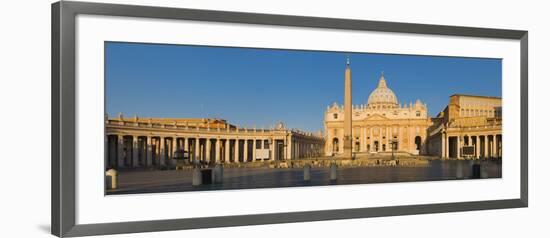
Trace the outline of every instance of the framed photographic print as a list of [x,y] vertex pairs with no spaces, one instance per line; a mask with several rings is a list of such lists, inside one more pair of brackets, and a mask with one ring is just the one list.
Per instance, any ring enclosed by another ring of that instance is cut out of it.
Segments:
[[247,13],[63,1],[52,4],[52,234],[59,236],[77,236],[342,219],[523,207],[527,207],[527,82],[527,31]]

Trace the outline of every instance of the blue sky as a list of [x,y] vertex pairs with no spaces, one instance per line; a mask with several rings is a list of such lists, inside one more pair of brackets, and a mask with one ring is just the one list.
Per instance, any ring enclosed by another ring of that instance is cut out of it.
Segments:
[[490,59],[355,53],[214,47],[174,45],[125,43],[106,42],[106,110],[111,118],[122,112],[125,116],[154,117],[182,117],[191,118],[214,117],[226,119],[230,123],[240,126],[270,127],[279,121],[285,122],[288,127],[311,131],[316,131],[323,128],[323,114],[327,106],[335,102],[342,104],[345,62],[348,54],[351,61],[353,92],[353,104],[365,104],[370,93],[376,86],[382,70],[390,88],[394,91],[400,103],[408,103],[419,99],[428,104],[429,115],[435,115],[447,105],[451,94],[458,93],[501,97],[501,59]]

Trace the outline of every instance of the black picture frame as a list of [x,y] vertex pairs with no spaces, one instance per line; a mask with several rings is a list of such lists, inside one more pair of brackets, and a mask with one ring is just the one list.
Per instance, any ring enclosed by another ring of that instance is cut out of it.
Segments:
[[[144,6],[63,1],[52,4],[51,64],[52,116],[51,193],[51,233],[60,237],[68,237],[94,235],[219,227],[329,220],[449,212],[528,207],[528,31],[419,24],[327,18],[247,13]],[[90,224],[76,224],[75,183],[75,141],[76,137],[75,106],[75,17],[80,14],[185,20],[287,26],[386,32],[457,36],[518,40],[520,44],[521,96],[521,167],[520,198],[515,199],[431,204],[331,210],[228,216],[110,223]]]

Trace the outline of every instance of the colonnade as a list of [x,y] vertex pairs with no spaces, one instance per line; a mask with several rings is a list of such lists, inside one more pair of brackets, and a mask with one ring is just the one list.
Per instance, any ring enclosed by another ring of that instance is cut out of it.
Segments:
[[[442,147],[441,152],[441,157],[446,158],[463,158],[467,157],[478,158],[502,158],[502,135],[497,133],[477,134],[471,135],[453,134],[441,133],[441,143]],[[470,155],[464,154],[462,149],[466,146],[470,146],[474,148],[474,153]]]
[[294,141],[291,143],[293,143],[291,148],[292,152],[291,158],[303,158],[318,157],[322,156],[323,146],[324,145],[313,143],[304,142],[298,141]]
[[[226,124],[223,129],[219,124],[214,128],[209,124],[191,126],[187,123],[179,124],[175,121],[170,123],[146,121],[128,118],[128,119],[120,117],[116,119],[106,118],[105,154],[107,167],[118,168],[160,166],[158,167],[175,165],[177,159],[187,159],[191,162],[214,163],[243,163],[272,160],[282,160],[317,156],[321,154],[324,143],[323,137],[311,133],[288,129],[281,126],[272,129],[240,128]],[[209,120],[203,120],[206,124]]]
[[[264,138],[259,139],[253,138],[237,138],[233,139],[227,138],[194,137],[156,136],[122,135],[112,134],[107,136],[108,166],[113,167],[125,167],[162,166],[175,163],[175,158],[179,155],[186,157],[193,161],[197,161],[223,163],[241,163],[252,162],[258,160],[276,160],[276,151],[272,146],[279,140]],[[280,152],[281,156],[277,159],[285,159],[284,153]]]
[[271,133],[244,132],[237,130],[221,133],[225,131],[217,131],[213,134],[209,130],[199,133],[193,129],[192,133],[169,134],[161,131],[154,133],[144,130],[124,130],[108,127],[106,138],[106,166],[113,168],[155,167],[172,166],[176,164],[177,159],[187,159],[191,162],[212,163],[245,163],[258,161],[279,160],[314,157],[321,155],[324,142],[323,138],[299,134],[291,130],[285,131],[272,131]]

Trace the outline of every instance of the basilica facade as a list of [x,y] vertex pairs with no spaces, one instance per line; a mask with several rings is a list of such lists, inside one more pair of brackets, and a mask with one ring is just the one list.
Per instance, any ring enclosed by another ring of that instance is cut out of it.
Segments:
[[352,86],[351,75],[351,68],[348,61],[345,71],[344,89],[344,106],[335,103],[327,108],[324,114],[324,132],[325,142],[324,146],[325,156],[332,156],[344,158],[349,158],[353,156],[388,155],[392,153],[402,153],[410,155],[428,155],[443,158],[502,158],[502,109],[501,98],[485,96],[457,94],[450,96],[448,105],[434,117],[429,117],[427,105],[418,99],[413,103],[400,103],[397,97],[390,87],[383,73],[378,80],[378,85],[370,94],[366,103],[358,104],[352,104],[351,99]]
[[[425,154],[427,151],[426,138],[427,140],[427,129],[431,125],[431,121],[428,115],[427,105],[420,100],[413,103],[403,104],[399,103],[397,96],[390,88],[383,74],[382,74],[378,81],[378,85],[369,96],[366,103],[353,105],[351,107],[351,151],[356,154],[391,153],[393,147],[394,151],[412,154]],[[344,150],[345,133],[344,125],[346,116],[345,113],[345,106],[335,103],[327,108],[324,117],[325,139],[325,154],[329,156],[336,155],[344,155]],[[351,70],[348,64],[347,69]]]

